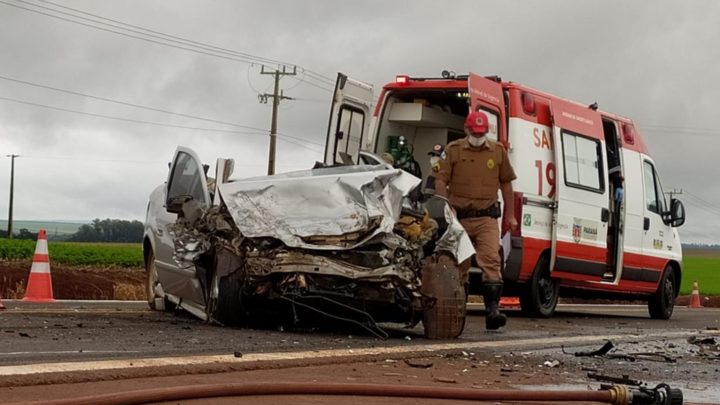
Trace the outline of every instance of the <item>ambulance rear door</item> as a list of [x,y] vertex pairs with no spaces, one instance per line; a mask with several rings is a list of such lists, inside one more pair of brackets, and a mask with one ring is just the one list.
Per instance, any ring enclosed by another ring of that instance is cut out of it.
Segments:
[[470,107],[471,111],[483,111],[487,114],[489,122],[489,129],[487,137],[492,140],[505,142],[507,139],[507,118],[502,86],[501,82],[472,73],[469,73],[468,86],[470,101]]
[[338,74],[332,101],[327,134],[324,161],[326,165],[358,163],[358,153],[361,149],[365,149],[370,138],[368,131],[371,118],[371,108],[373,100],[373,86],[353,79],[339,72]]
[[556,188],[553,221],[551,267],[555,277],[583,281],[598,281],[612,279],[607,267],[607,229],[609,217],[608,202],[608,186],[606,182],[606,163],[603,128],[601,115],[593,109],[558,99],[553,99],[550,104],[553,123],[553,137],[556,168]]

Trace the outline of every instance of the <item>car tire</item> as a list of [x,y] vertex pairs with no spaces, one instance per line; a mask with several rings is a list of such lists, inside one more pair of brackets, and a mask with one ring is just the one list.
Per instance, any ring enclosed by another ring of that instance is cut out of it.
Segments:
[[245,310],[242,304],[242,295],[243,273],[240,269],[226,276],[221,277],[218,281],[218,295],[212,315],[212,319],[224,325],[239,325],[245,318]]
[[151,310],[157,310],[156,302],[156,298],[164,298],[164,311],[172,311],[176,307],[167,298],[158,296],[155,292],[155,287],[159,282],[155,261],[154,252],[150,251],[145,264],[146,272],[146,281],[145,285],[146,289],[146,294],[148,305]]
[[648,308],[651,318],[656,319],[662,319],[667,320],[672,316],[676,295],[676,285],[677,281],[672,267],[668,265],[665,269],[659,285],[657,291],[652,295],[648,301]]
[[423,310],[423,320],[424,336],[429,339],[446,339],[455,338],[461,335],[465,327],[466,311],[466,298],[465,289],[457,266],[446,263],[438,263],[425,266],[422,271],[422,294],[434,300]]
[[547,256],[542,256],[536,265],[531,278],[526,284],[523,291],[520,295],[521,310],[526,316],[546,318],[550,317],[554,314],[559,298],[559,286],[557,282],[550,277],[549,260]]

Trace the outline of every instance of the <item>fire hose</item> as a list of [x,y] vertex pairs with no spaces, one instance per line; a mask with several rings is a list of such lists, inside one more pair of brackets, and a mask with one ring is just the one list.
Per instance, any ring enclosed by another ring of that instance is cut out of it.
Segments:
[[664,405],[679,405],[683,403],[682,392],[663,383],[653,389],[638,387],[629,388],[623,385],[615,385],[606,390],[592,391],[484,390],[420,386],[368,384],[272,383],[247,384],[243,383],[230,383],[228,384],[210,384],[149,389],[45,401],[15,403],[10,405],[135,405],[171,401],[214,398],[218,397],[303,395],[392,397],[452,400],[496,401],[515,401],[532,402],[539,401],[568,402],[589,401],[619,405],[649,404]]

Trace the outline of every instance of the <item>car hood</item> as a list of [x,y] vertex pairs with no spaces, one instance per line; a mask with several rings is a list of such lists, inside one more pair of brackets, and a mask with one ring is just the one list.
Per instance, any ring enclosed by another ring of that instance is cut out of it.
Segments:
[[[277,238],[289,247],[326,250],[351,249],[366,243],[379,235],[391,234],[401,212],[403,199],[421,180],[399,169],[391,169],[385,166],[345,166],[309,170],[229,182],[218,185],[220,195],[228,211],[241,233],[247,238]],[[322,243],[318,243],[318,237],[322,237]]]

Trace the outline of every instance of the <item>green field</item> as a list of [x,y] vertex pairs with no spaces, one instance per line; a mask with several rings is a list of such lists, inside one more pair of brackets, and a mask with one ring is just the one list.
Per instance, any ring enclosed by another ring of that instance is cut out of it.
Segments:
[[683,277],[681,285],[681,295],[691,294],[693,281],[698,281],[701,296],[702,295],[720,295],[720,249],[687,249],[684,251],[683,266]]
[[[55,263],[78,266],[102,266],[143,267],[142,244],[57,242],[49,241],[49,251],[51,262]],[[700,287],[700,293],[704,295],[720,295],[720,249],[686,249],[684,253],[681,295],[691,294],[693,281],[697,280]],[[29,240],[16,240],[0,239],[0,260],[31,260],[37,242]]]
[[[142,247],[141,243],[90,243],[68,242],[55,242],[49,241],[48,248],[51,263],[63,264],[77,266],[104,266],[143,267]],[[0,260],[31,260],[35,250],[36,242],[31,240],[0,239]]]

